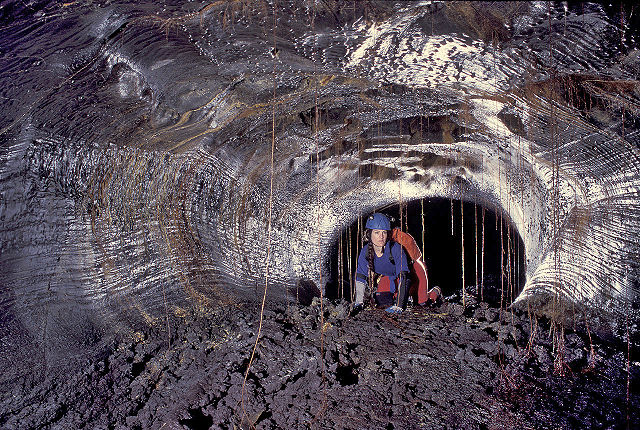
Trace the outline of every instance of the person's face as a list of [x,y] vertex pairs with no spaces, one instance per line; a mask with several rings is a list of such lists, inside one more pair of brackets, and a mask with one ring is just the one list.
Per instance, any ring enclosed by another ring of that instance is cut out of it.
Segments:
[[373,229],[371,233],[371,240],[374,245],[375,246],[379,247],[383,247],[385,244],[387,240],[387,236],[388,232],[386,230],[374,229]]

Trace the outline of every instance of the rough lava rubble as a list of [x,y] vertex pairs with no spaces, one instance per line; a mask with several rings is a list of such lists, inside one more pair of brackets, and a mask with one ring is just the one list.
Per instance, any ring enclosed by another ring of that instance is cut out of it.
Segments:
[[14,372],[0,401],[0,428],[75,428],[144,429],[149,428],[194,429],[255,428],[391,429],[638,428],[640,399],[635,389],[627,395],[627,383],[634,387],[640,375],[637,360],[629,361],[610,335],[584,332],[585,327],[566,328],[562,355],[554,351],[550,321],[521,310],[501,310],[467,296],[464,307],[457,296],[438,307],[427,309],[411,307],[399,317],[389,317],[381,310],[369,308],[351,317],[346,301],[323,302],[323,319],[318,298],[310,306],[282,305],[266,309],[256,354],[244,384],[244,377],[256,335],[259,311],[254,304],[236,304],[224,309],[182,313],[172,326],[170,342],[162,325],[107,344],[100,355],[67,374],[63,369],[38,377],[44,370],[34,368],[32,378],[24,380]]

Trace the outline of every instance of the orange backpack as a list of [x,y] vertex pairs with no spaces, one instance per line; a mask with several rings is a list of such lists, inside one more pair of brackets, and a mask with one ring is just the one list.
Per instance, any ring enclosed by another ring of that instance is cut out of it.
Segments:
[[402,231],[398,228],[394,228],[391,233],[391,239],[401,245],[407,254],[410,261],[409,267],[410,271],[409,278],[409,293],[414,296],[417,303],[422,303],[427,301],[428,297],[428,278],[426,266],[422,260],[422,254],[412,235]]
[[422,253],[418,247],[413,236],[408,233],[402,231],[398,228],[394,228],[392,231],[391,238],[393,241],[399,243],[404,249],[408,255],[410,262],[416,261],[422,257]]

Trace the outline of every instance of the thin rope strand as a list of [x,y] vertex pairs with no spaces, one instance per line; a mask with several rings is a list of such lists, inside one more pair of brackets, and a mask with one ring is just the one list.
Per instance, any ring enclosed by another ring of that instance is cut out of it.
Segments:
[[[272,133],[270,163],[270,181],[268,210],[267,229],[267,253],[265,267],[265,275],[264,290],[261,304],[258,331],[256,337],[245,373],[241,390],[241,405],[243,413],[243,418],[247,417],[244,401],[246,390],[246,384],[251,366],[254,360],[261,334],[264,316],[264,312],[268,288],[271,251],[272,215],[273,205],[273,190],[275,141],[275,122],[276,79],[276,58],[274,55],[273,68],[273,91],[272,118]],[[276,44],[277,2],[274,2],[273,27],[273,38],[274,52],[276,52]]]

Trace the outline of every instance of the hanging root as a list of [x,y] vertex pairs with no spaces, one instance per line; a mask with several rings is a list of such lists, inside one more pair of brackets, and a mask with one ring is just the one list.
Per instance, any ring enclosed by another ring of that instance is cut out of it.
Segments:
[[560,328],[557,327],[557,323],[554,323],[553,336],[554,364],[554,374],[560,376],[565,376],[568,372],[572,372],[565,360],[564,330],[564,326],[560,325]]
[[525,349],[525,356],[529,357],[530,356],[534,356],[533,347],[537,332],[538,328],[538,321],[536,317],[531,313],[530,303],[527,303],[528,312],[530,329],[530,333],[527,345]]
[[588,361],[588,365],[582,371],[583,373],[587,373],[592,371],[595,367],[596,360],[596,356],[594,350],[593,341],[592,343],[592,338],[589,326],[588,321],[585,313],[585,327],[586,325],[587,332],[589,339],[590,351]]
[[[155,15],[147,15],[140,18],[141,20],[154,22],[159,24],[161,29],[165,31],[167,39],[171,29],[176,29],[180,26],[195,18],[199,18],[201,27],[204,22],[204,16],[213,10],[219,9],[218,15],[219,21],[225,28],[239,19],[239,16],[246,16],[250,13],[249,8],[257,9],[256,0],[219,0],[206,4],[197,11],[167,18],[162,17]],[[259,4],[264,10],[266,3],[263,2]]]

